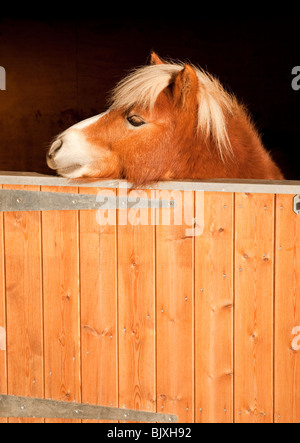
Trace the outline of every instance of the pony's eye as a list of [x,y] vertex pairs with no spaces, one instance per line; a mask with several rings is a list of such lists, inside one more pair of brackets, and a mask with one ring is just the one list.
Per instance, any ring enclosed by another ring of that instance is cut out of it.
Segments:
[[139,127],[145,124],[145,121],[140,117],[136,115],[131,116],[127,117],[127,121],[133,126],[135,127]]

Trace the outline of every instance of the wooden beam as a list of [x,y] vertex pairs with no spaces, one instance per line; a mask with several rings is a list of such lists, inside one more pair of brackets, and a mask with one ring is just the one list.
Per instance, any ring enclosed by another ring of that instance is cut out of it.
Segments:
[[[209,179],[205,180],[192,180],[170,181],[161,182],[148,186],[144,186],[144,189],[153,189],[164,190],[216,192],[229,193],[275,194],[292,195],[296,195],[300,194],[300,181],[283,181],[239,179]],[[12,172],[0,171],[0,184],[25,185],[52,186],[56,187],[60,186],[67,187],[78,186],[81,188],[88,187],[121,189],[119,188],[132,189],[133,185],[125,180],[105,180],[101,179],[90,183],[80,183],[60,177],[27,172]]]

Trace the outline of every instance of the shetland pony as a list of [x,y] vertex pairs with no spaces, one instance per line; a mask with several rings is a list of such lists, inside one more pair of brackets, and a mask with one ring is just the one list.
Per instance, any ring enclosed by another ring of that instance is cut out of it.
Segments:
[[48,166],[66,178],[86,180],[101,178],[125,179],[138,187],[162,180],[231,178],[242,179],[263,179],[278,180],[283,179],[281,172],[263,146],[259,136],[246,110],[235,97],[226,92],[217,79],[197,67],[187,64],[162,61],[156,54],[152,52],[150,65],[138,68],[132,72],[119,83],[112,92],[109,111],[83,121],[66,130],[55,139],[47,155]]

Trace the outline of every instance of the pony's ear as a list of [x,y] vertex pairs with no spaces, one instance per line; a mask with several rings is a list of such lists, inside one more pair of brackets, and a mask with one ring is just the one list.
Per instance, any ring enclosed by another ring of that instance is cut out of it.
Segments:
[[153,51],[152,50],[150,57],[150,64],[153,65],[158,65],[165,64],[163,60],[161,60],[159,56]]
[[177,107],[186,109],[190,109],[195,107],[197,103],[197,99],[199,86],[199,83],[197,75],[193,67],[189,65],[185,65],[184,69],[179,72],[170,86],[174,102]]

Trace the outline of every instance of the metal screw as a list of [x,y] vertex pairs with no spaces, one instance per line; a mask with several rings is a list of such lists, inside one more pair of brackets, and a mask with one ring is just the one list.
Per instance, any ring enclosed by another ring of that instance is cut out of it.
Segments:
[[77,204],[77,200],[73,200],[72,202],[73,204]]
[[21,198],[17,198],[17,203],[21,203],[22,201],[22,199]]

